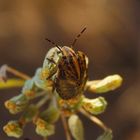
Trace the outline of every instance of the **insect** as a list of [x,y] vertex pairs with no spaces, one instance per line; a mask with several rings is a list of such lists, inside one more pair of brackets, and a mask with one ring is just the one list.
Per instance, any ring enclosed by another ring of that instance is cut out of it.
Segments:
[[44,61],[42,73],[44,73],[46,80],[49,79],[53,79],[54,81],[54,87],[56,91],[62,99],[67,100],[76,97],[77,95],[81,95],[84,90],[84,87],[86,83],[88,77],[87,75],[88,63],[88,59],[86,55],[83,52],[79,51],[74,51],[73,48],[72,48],[76,42],[77,40],[86,29],[85,27],[76,37],[73,42],[71,46],[72,47],[65,46],[59,46],[55,44],[55,43],[48,39],[47,40],[57,47],[52,48],[49,52],[48,52]]

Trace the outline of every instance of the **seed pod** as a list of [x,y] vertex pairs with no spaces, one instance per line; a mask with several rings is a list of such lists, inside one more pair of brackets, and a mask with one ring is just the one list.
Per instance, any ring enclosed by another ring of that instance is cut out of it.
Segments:
[[95,99],[91,99],[85,98],[83,100],[83,105],[82,105],[84,109],[92,114],[96,115],[100,114],[105,111],[107,104],[106,100],[102,97],[99,97]]
[[36,132],[37,134],[42,136],[43,137],[47,137],[54,134],[55,133],[55,129],[54,125],[48,123],[40,118],[39,117],[36,121]]
[[25,95],[21,94],[19,95],[14,97],[5,102],[5,106],[9,111],[10,113],[15,114],[16,114],[23,111],[27,106],[28,104],[28,100]]
[[46,76],[45,78],[42,72],[42,68],[38,68],[36,72],[34,77],[33,78],[36,86],[44,90],[48,90],[52,89],[53,83],[53,81],[49,79],[47,80],[46,81]]
[[4,132],[10,137],[20,138],[23,134],[23,131],[21,126],[18,121],[11,121],[7,123],[3,128]]
[[116,74],[116,75],[107,76],[107,77],[102,80],[92,81],[88,81],[86,84],[86,86],[87,90],[88,90],[95,93],[104,93],[109,91],[114,90],[119,87],[120,87],[121,83],[122,85],[122,80],[123,80],[121,76]]
[[71,115],[69,119],[68,120],[68,124],[72,135],[75,140],[84,140],[84,130],[82,122],[78,116],[76,115]]

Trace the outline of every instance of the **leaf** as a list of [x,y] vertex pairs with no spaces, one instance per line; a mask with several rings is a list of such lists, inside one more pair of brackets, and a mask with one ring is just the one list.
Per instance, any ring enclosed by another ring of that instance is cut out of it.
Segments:
[[113,138],[112,131],[110,130],[105,131],[101,136],[100,136],[95,140],[112,140]]
[[78,116],[77,115],[73,115],[69,117],[71,118],[68,119],[68,124],[72,135],[75,139],[76,140],[84,140],[84,130],[82,122]]
[[8,79],[6,82],[0,81],[0,89],[5,89],[9,88],[22,87],[23,86],[25,81],[20,79]]

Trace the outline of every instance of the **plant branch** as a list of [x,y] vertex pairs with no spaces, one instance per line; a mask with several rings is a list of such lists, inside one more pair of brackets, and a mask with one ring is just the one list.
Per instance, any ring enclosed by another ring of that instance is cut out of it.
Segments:
[[50,99],[49,96],[45,96],[35,105],[39,108],[45,104],[48,99]]
[[69,131],[68,124],[65,117],[63,113],[61,111],[61,118],[64,129],[66,136],[66,140],[71,140],[70,132]]
[[80,109],[81,114],[82,114],[92,121],[93,122],[95,123],[105,131],[110,129],[101,121],[101,120],[96,117],[91,115],[83,109]]
[[11,73],[18,77],[19,77],[25,80],[31,79],[31,77],[13,68],[6,65],[6,70]]

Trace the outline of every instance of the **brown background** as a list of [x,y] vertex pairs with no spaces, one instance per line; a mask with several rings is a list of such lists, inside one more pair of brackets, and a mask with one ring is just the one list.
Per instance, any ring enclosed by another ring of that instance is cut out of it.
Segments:
[[[89,75],[90,79],[99,79],[111,74],[118,73],[124,77],[124,82],[121,88],[113,92],[108,93],[104,95],[109,102],[108,110],[104,114],[99,116],[107,125],[113,129],[114,133],[114,140],[140,140],[140,97],[139,70],[140,62],[139,64],[140,46],[140,0],[62,0],[0,0],[0,65],[5,64],[5,63],[29,74],[33,75],[36,68],[42,65],[45,54],[52,45],[44,40],[46,36],[60,45],[70,45],[74,38],[85,25],[87,26],[87,30],[78,41],[75,46],[75,50],[80,50],[86,53],[90,60],[89,67]],[[19,117],[10,115],[3,105],[4,101],[11,97],[20,93],[20,89],[16,90],[4,90],[0,91],[0,140],[15,140],[12,138],[8,138],[2,130],[2,126],[9,120],[18,118]],[[86,136],[86,140],[95,140],[98,135],[103,131],[88,120],[81,116],[84,122]],[[35,134],[33,126],[29,125],[25,130],[25,135],[20,139],[22,140],[26,137],[28,137],[32,140],[39,140],[40,138]],[[64,131],[59,121],[56,131],[56,135],[50,137],[50,140],[54,140],[59,139],[64,140]],[[95,97],[92,94],[91,97]]]

